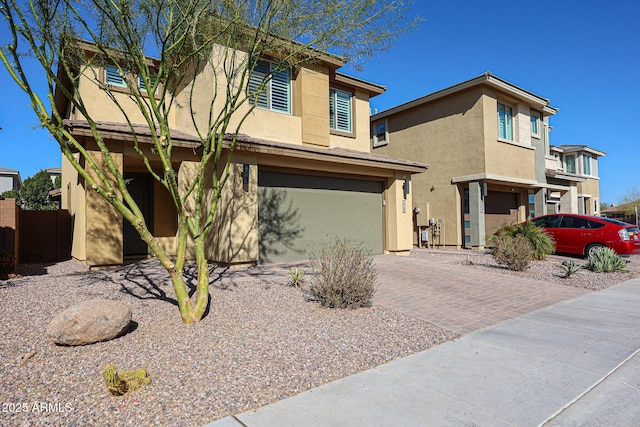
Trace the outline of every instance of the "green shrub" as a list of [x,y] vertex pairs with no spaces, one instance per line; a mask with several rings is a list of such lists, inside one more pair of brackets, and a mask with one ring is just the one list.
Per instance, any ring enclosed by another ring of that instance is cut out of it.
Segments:
[[373,296],[376,290],[377,273],[372,255],[360,245],[356,245],[347,239],[337,239],[323,247],[319,254],[311,253],[311,259],[312,271],[313,275],[310,290],[312,297],[323,306],[333,308],[355,308],[371,306]]
[[555,243],[552,237],[547,232],[530,221],[523,222],[525,223],[514,225],[507,225],[497,232],[498,236],[505,235],[514,237],[518,235],[521,235],[527,238],[530,242],[533,248],[533,258],[537,260],[543,260],[550,254],[555,253]]
[[583,267],[570,260],[566,260],[562,262],[561,267],[564,269],[565,273],[565,278],[570,278],[570,276],[579,272],[582,268]]
[[12,251],[4,250],[0,250],[0,280],[4,280],[8,279],[10,273],[13,273],[14,269],[14,265],[15,257],[14,253]]
[[522,271],[528,268],[534,254],[533,247],[529,240],[522,235],[511,236],[507,235],[499,235],[494,240],[493,256],[499,265],[504,265],[508,268],[515,271]]
[[585,268],[598,273],[605,272],[629,272],[626,260],[617,255],[613,249],[606,247],[598,249],[591,255],[587,259]]

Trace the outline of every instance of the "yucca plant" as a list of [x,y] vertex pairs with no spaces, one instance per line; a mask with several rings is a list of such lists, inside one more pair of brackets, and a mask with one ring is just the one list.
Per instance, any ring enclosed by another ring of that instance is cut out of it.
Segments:
[[289,285],[289,286],[298,288],[302,286],[304,283],[304,278],[306,273],[304,269],[298,268],[294,268],[290,270],[289,271],[290,278]]
[[505,235],[513,237],[521,235],[527,238],[530,242],[533,248],[533,258],[537,260],[543,260],[550,254],[555,253],[555,242],[551,236],[547,232],[530,221],[527,221],[523,223],[515,225],[507,225],[497,232],[498,236]]
[[616,254],[614,250],[608,247],[604,247],[596,250],[593,254],[588,257],[585,268],[598,273],[605,272],[629,272],[627,261],[623,258]]

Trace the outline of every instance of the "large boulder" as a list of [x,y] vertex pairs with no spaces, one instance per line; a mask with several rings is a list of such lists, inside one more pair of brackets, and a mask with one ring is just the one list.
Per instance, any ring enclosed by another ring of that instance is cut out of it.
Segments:
[[106,341],[118,337],[127,331],[132,317],[132,311],[125,305],[118,301],[103,299],[94,299],[79,303],[66,309],[55,316],[46,329],[46,335],[48,339],[57,344],[73,346],[90,344],[101,341]]

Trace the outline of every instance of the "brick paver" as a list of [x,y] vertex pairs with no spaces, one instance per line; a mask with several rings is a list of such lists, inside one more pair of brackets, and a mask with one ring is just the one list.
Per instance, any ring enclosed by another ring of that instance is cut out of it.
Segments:
[[376,257],[376,264],[378,268],[379,286],[373,301],[378,304],[461,334],[467,334],[551,305],[581,296],[590,291],[506,274],[471,268],[461,265],[447,263],[448,259],[440,255],[425,255],[421,256],[399,257],[381,255]]

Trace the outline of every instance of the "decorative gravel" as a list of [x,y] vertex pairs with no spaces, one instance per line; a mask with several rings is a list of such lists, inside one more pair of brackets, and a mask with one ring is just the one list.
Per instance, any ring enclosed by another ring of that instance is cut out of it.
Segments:
[[491,254],[487,252],[455,251],[440,251],[436,253],[446,257],[450,263],[463,265],[470,268],[477,268],[507,274],[515,275],[558,284],[598,291],[635,278],[640,277],[640,255],[632,255],[626,258],[630,272],[626,273],[596,273],[583,268],[577,273],[565,278],[565,270],[560,266],[564,260],[570,260],[584,267],[587,261],[583,258],[553,255],[542,261],[532,261],[528,269],[521,272],[513,271],[497,264]]
[[[424,350],[455,338],[455,334],[421,321],[378,306],[355,310],[324,309],[306,299],[301,290],[286,286],[281,275],[265,281],[250,276],[217,281],[211,289],[211,311],[197,326],[186,326],[181,323],[168,277],[152,260],[115,269],[91,272],[74,260],[52,265],[29,265],[21,271],[24,277],[0,283],[0,309],[3,331],[0,341],[0,425],[6,425],[199,426],[228,415],[248,411],[357,372]],[[54,315],[71,305],[91,298],[106,298],[122,301],[132,309],[134,323],[127,334],[115,340],[79,347],[59,347],[45,340],[44,329]],[[108,394],[101,373],[108,362],[123,370],[146,368],[152,383],[134,394],[117,397]]]

